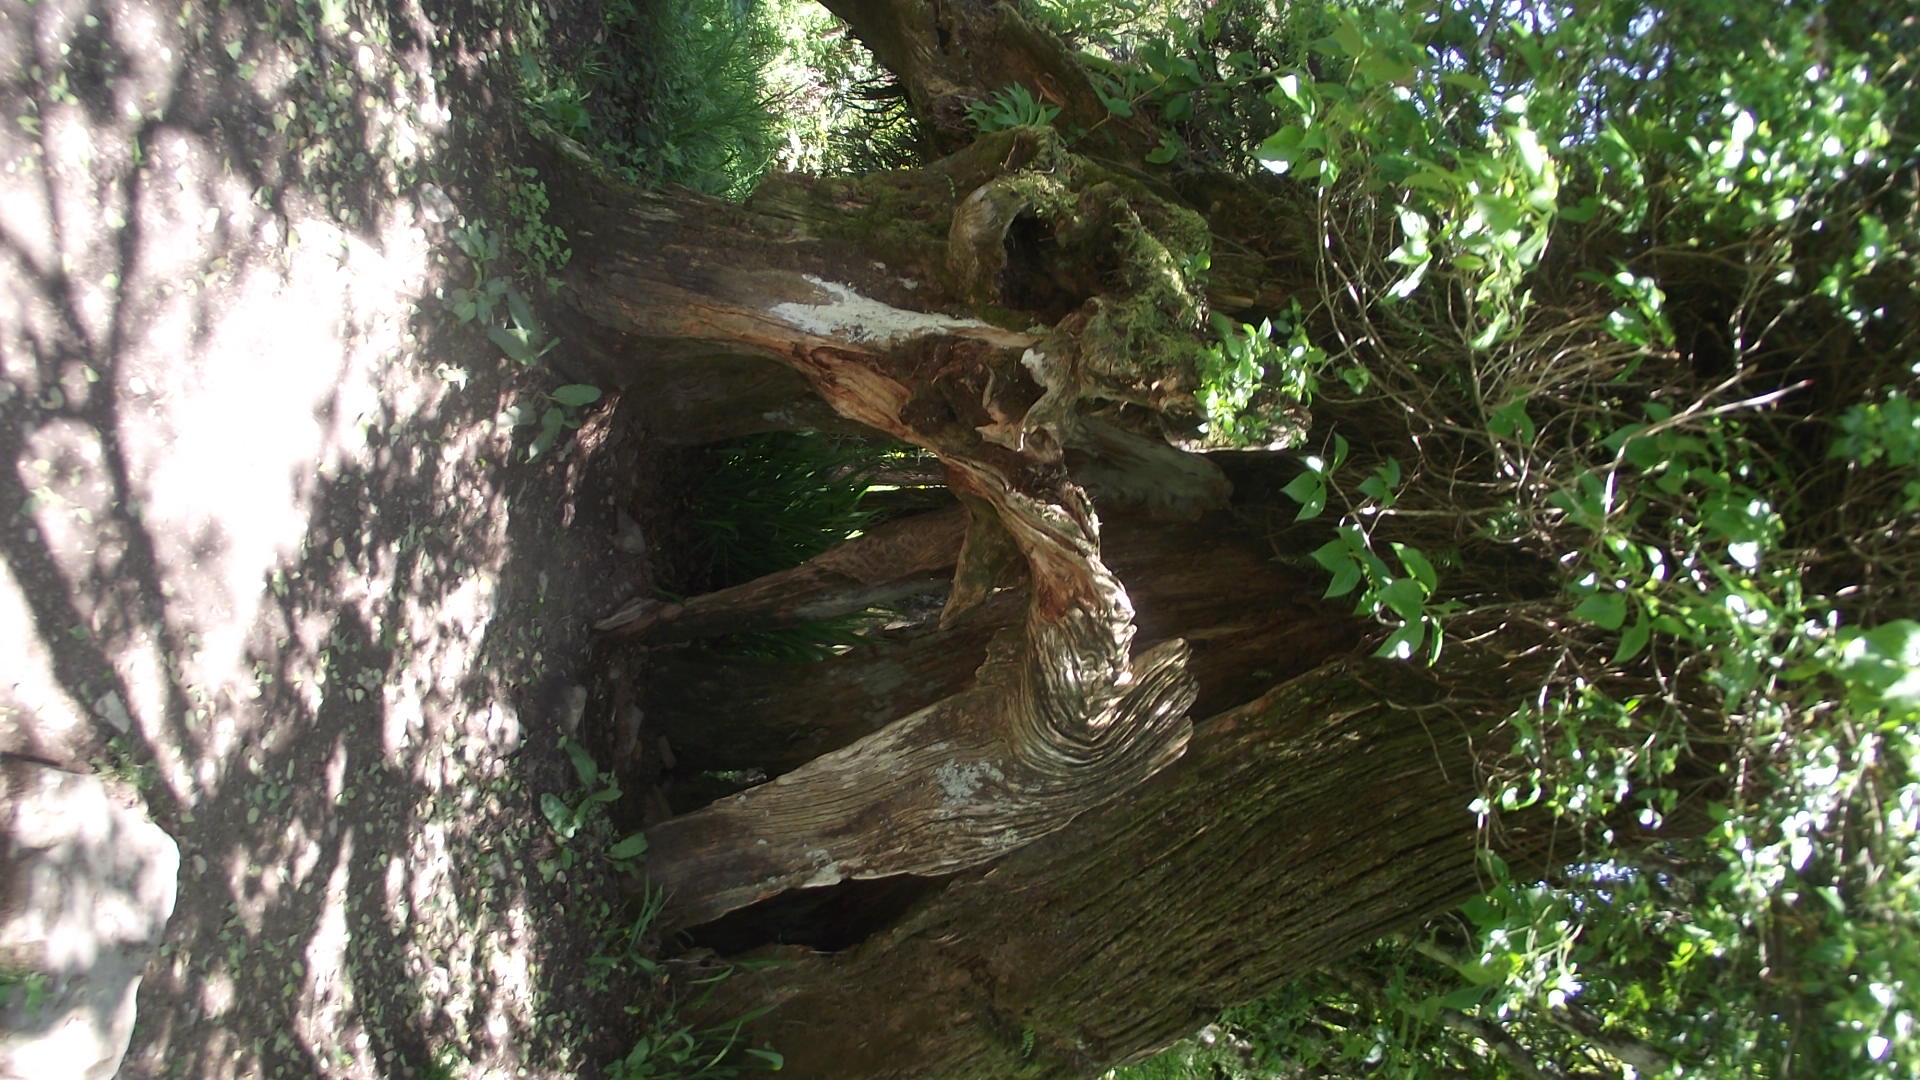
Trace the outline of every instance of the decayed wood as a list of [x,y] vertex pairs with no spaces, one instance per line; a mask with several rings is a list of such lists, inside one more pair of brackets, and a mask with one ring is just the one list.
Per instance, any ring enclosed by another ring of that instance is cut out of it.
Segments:
[[1131,788],[1178,756],[1185,744],[1195,686],[1185,670],[1186,645],[1173,640],[1133,657],[1133,608],[1121,583],[1101,561],[1097,521],[1084,491],[1067,478],[1060,451],[1044,434],[1013,445],[991,435],[1019,424],[1018,408],[1038,395],[1006,392],[1022,378],[1018,358],[1033,339],[972,321],[897,309],[815,276],[705,268],[697,298],[685,284],[661,283],[662,301],[676,305],[681,332],[765,349],[796,367],[838,413],[935,452],[974,520],[970,534],[1002,535],[1026,563],[1030,598],[1024,625],[995,641],[973,687],[773,781],[650,830],[652,879],[669,890],[666,925],[693,925],[790,888],[823,886],[848,878],[952,872],[999,857]]
[[929,623],[906,628],[832,658],[799,666],[789,662],[736,658],[676,650],[653,653],[643,688],[649,722],[670,744],[681,769],[691,774],[709,770],[757,770],[770,777],[784,774],[966,688],[984,658],[988,641],[1022,617],[1021,599],[1010,590],[1000,594],[963,626],[943,631]]
[[[940,893],[853,948],[829,955],[778,947],[761,955],[781,962],[729,979],[714,1002],[715,1016],[736,1016],[752,1005],[774,1007],[750,1032],[779,1047],[793,1076],[875,1080],[939,1077],[1009,1080],[1091,1075],[1164,1046],[1231,1003],[1328,962],[1477,891],[1476,820],[1465,808],[1476,789],[1475,746],[1514,702],[1497,660],[1455,653],[1442,674],[1387,661],[1334,661],[1233,710],[1198,723],[1187,755],[1118,803],[997,862],[991,871],[956,874]],[[1515,860],[1540,849],[1536,820],[1507,835]],[[844,1038],[839,1018],[862,1017],[860,1038]]]
[[962,511],[957,507],[884,523],[793,568],[677,603],[629,605],[596,626],[619,636],[643,637],[656,641],[682,641],[723,634],[763,631],[860,612],[872,607],[943,587],[946,569],[953,566],[964,528]]
[[[891,634],[835,658],[803,665],[656,652],[646,688],[649,723],[669,740],[684,770],[759,770],[777,776],[965,688],[994,634],[1020,621],[1019,595],[1008,588],[959,625],[945,630],[929,625]],[[1233,514],[1221,511],[1192,524],[1125,519],[1107,523],[1101,556],[1125,582],[1136,611],[1137,641],[1148,645],[1176,636],[1189,644],[1188,669],[1200,687],[1193,715],[1210,716],[1256,697],[1274,684],[1360,646],[1368,625],[1319,598],[1320,584],[1275,559],[1269,536],[1240,527]],[[1317,545],[1321,536],[1303,528],[1297,558]]]
[[1036,666],[1031,652],[1004,638],[990,653],[976,686],[754,789],[662,824],[649,832],[652,883],[670,890],[663,926],[695,925],[784,890],[894,874],[942,875],[993,860],[1057,829],[1143,780],[1178,756],[1185,743],[1192,684],[1182,669],[1185,647],[1176,641],[1145,653],[1127,668],[1128,684],[1110,689],[1097,709],[1066,705],[1035,685],[1066,682],[1058,668]]

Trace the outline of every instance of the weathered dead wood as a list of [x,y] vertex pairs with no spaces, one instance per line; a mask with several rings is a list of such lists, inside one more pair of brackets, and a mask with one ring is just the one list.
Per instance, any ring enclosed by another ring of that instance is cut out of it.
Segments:
[[683,641],[718,635],[764,631],[861,612],[875,606],[943,588],[964,531],[964,514],[958,506],[885,523],[794,568],[680,602],[630,604],[596,625],[597,629],[628,637],[644,637],[653,641]]
[[1100,559],[1098,525],[1084,491],[1067,479],[1060,450],[1042,433],[1013,445],[991,436],[1016,426],[1035,394],[994,395],[1022,379],[1018,358],[1032,339],[968,320],[899,310],[817,277],[703,268],[703,296],[663,282],[683,334],[719,337],[776,354],[809,378],[818,394],[844,416],[934,451],[972,519],[959,573],[967,578],[968,549],[996,560],[1008,549],[1024,557],[1030,590],[1025,624],[994,642],[975,686],[771,782],[650,830],[652,879],[669,890],[667,925],[692,925],[790,888],[823,886],[851,877],[948,873],[997,858],[1133,787],[1178,756],[1187,738],[1194,683],[1185,670],[1186,645],[1172,640],[1133,658],[1133,610],[1124,588]]
[[[1019,594],[1004,589],[960,625],[944,630],[930,624],[892,633],[835,658],[803,665],[669,652],[655,653],[646,687],[648,716],[687,770],[758,770],[777,776],[964,689],[983,660],[988,640],[1023,617]],[[1102,558],[1128,585],[1140,644],[1179,637],[1190,645],[1189,668],[1200,688],[1193,715],[1206,716],[1225,710],[1362,643],[1367,624],[1318,599],[1321,586],[1287,563],[1275,561],[1269,536],[1242,528],[1232,513],[1214,513],[1195,523],[1111,520],[1103,532]],[[1320,539],[1305,530],[1296,557],[1302,558]]]
[[1016,640],[1004,639],[991,649],[976,686],[768,783],[650,830],[652,883],[670,890],[663,923],[669,928],[693,925],[791,888],[824,886],[846,879],[906,874],[941,875],[993,860],[1059,828],[1138,783],[1177,757],[1184,747],[1192,684],[1183,671],[1184,646],[1176,641],[1144,654],[1127,668],[1127,683],[1111,688],[1098,709],[1064,708],[1035,684],[1071,682],[1067,672],[1039,669]]
[[[825,956],[779,947],[761,954],[784,962],[730,979],[716,995],[715,1018],[772,1004],[753,1032],[781,1049],[794,1076],[881,1080],[1087,1076],[1165,1045],[1228,1003],[1310,970],[1476,891],[1473,751],[1512,703],[1498,660],[1461,651],[1443,673],[1379,660],[1334,660],[1238,708],[1198,723],[1187,754],[1125,798],[981,871],[954,875],[940,892],[851,949]],[[1509,834],[1517,860],[1546,834],[1529,829]],[[863,1017],[860,1039],[845,1038],[833,1019]]]

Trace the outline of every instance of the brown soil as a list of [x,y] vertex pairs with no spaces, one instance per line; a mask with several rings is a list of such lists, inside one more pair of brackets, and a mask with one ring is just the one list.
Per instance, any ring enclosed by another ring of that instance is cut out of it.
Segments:
[[[629,967],[602,981],[590,961],[622,918],[607,866],[580,840],[571,868],[539,807],[543,793],[577,803],[583,789],[559,742],[573,733],[605,764],[610,745],[582,689],[592,620],[653,583],[644,537],[657,530],[663,456],[603,402],[560,451],[528,461],[533,430],[502,418],[562,382],[566,348],[523,368],[450,314],[440,295],[474,276],[448,236],[462,222],[512,229],[497,180],[517,159],[513,46],[528,37],[526,13],[499,0],[323,0],[150,4],[135,0],[41,0],[0,10],[9,110],[0,123],[0,448],[0,750],[115,775],[180,844],[184,870],[167,942],[144,982],[125,1077],[592,1076],[639,1033],[626,1007],[656,991]],[[636,792],[615,813],[632,823]]]

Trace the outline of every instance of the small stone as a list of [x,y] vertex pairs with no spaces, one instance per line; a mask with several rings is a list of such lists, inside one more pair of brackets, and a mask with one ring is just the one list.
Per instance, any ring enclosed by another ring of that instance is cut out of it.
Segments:
[[131,718],[117,691],[110,691],[95,701],[94,712],[122,735],[130,730]]

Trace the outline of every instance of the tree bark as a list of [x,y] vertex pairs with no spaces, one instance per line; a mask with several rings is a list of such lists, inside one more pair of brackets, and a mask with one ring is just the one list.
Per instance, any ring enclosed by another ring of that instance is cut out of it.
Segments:
[[[651,725],[668,739],[683,772],[757,769],[776,776],[962,689],[984,657],[987,641],[1019,616],[1017,596],[1004,591],[967,622],[950,628],[915,626],[826,661],[805,665],[731,660],[703,652],[686,655],[658,653],[645,693]],[[1359,646],[1367,628],[1322,601],[1294,565],[1275,561],[1269,539],[1245,530],[1224,511],[1190,524],[1121,519],[1110,527],[1104,551],[1116,574],[1129,583],[1141,640],[1148,645],[1179,637],[1191,648],[1188,667],[1199,686],[1194,715],[1211,715],[1252,699],[1273,685]],[[1303,556],[1322,538],[1304,528],[1293,545]],[[738,626],[763,625],[755,613]]]
[[[776,1007],[754,1030],[785,1053],[792,1076],[873,1078],[1070,1076],[1141,1057],[1188,1033],[1223,1007],[1327,962],[1478,891],[1475,820],[1464,808],[1476,790],[1475,755],[1493,717],[1506,707],[1498,667],[1479,657],[1442,675],[1381,661],[1335,661],[1199,725],[1185,758],[1127,798],[982,870],[960,876],[899,921],[845,952],[826,956],[776,949],[767,954],[786,963],[731,979],[715,1014],[753,1002]],[[1471,683],[1497,690],[1486,698],[1467,698],[1459,688]]]
[[[1095,170],[1080,171],[1043,132],[1014,132],[927,170],[847,189],[805,184],[748,210],[690,199],[645,199],[580,231],[601,245],[579,271],[572,301],[592,323],[652,341],[657,352],[760,354],[795,369],[839,415],[933,452],[968,514],[943,624],[960,619],[1023,566],[1028,603],[1023,623],[991,641],[974,685],[762,786],[650,829],[654,879],[669,889],[664,925],[694,925],[785,890],[865,877],[951,872],[997,858],[1125,792],[1178,757],[1194,692],[1185,643],[1173,638],[1136,652],[1132,601],[1101,555],[1099,522],[1086,492],[1067,475],[1065,447],[1087,443],[1136,447],[1140,470],[1192,487],[1161,502],[1191,515],[1214,501],[1211,470],[1118,428],[1088,428],[1075,409],[1084,399],[1160,402],[1183,373],[1159,355],[1122,353],[1152,319],[1198,320],[1196,299],[1168,280],[1169,245],[1201,242],[1182,212]],[[1040,334],[1005,329],[973,317],[901,304],[949,294],[987,303],[1004,297],[1007,275],[953,256],[998,245],[1007,223],[971,212],[1009,164],[1075,172],[1070,180],[1025,171],[1022,184],[1045,184],[1054,219],[1079,230],[1132,223],[1128,249],[1144,251],[1122,276],[1147,298],[1087,298],[1069,329]],[[852,239],[887,194],[926,189],[932,177],[964,192],[951,213],[944,270],[927,293]],[[858,579],[858,563],[841,552],[815,561],[812,572]],[[706,598],[704,608],[725,610],[730,598]]]
[[824,0],[824,5],[847,22],[883,65],[900,77],[910,103],[937,148],[948,153],[970,143],[975,133],[967,109],[994,91],[1017,85],[1026,87],[1039,100],[1060,109],[1059,124],[1099,133],[1103,148],[1136,161],[1159,142],[1153,126],[1115,117],[1105,107],[1080,64],[1056,39],[1032,26],[1015,5],[994,0],[952,0],[939,4],[900,3],[889,0]]
[[[1205,265],[1210,229],[1163,186],[1066,152],[1051,135],[1022,129],[986,137],[935,166],[877,177],[775,180],[745,206],[580,182],[569,298],[588,380],[645,394],[655,385],[696,386],[702,371],[759,372],[757,386],[793,389],[792,372],[840,417],[926,448],[941,460],[966,516],[940,629],[823,666],[814,693],[715,695],[707,726],[752,722],[779,778],[653,828],[649,874],[670,891],[665,926],[694,927],[779,895],[860,880],[924,878],[932,892],[900,919],[878,918],[855,947],[728,982],[717,1008],[774,1007],[757,1024],[803,1078],[1077,1075],[1160,1048],[1213,1013],[1474,892],[1473,755],[1510,702],[1497,661],[1456,649],[1444,674],[1338,658],[1365,638],[1362,626],[1318,601],[1319,578],[1235,528],[1221,470],[1154,437],[1192,419],[1193,360],[1207,300],[1186,267]],[[782,585],[842,596],[890,587],[931,565],[927,548],[878,569],[842,550],[780,578],[694,601],[648,627],[663,634],[795,610]],[[752,423],[788,423],[801,415],[760,392]],[[1263,258],[1233,295],[1267,296],[1274,268]],[[902,5],[862,5],[856,25],[926,11]],[[1324,538],[1304,529],[1276,539],[1294,560]],[[1210,719],[1190,739],[1189,704]],[[722,427],[705,409],[693,430]]]

